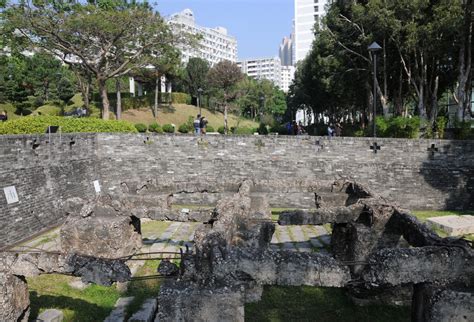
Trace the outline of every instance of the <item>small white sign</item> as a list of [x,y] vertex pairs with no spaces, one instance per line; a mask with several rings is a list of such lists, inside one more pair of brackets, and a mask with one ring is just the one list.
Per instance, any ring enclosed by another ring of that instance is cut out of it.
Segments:
[[94,183],[94,186],[96,193],[100,193],[101,189],[101,188],[100,184],[98,180],[96,180],[92,183]]
[[18,202],[19,200],[17,192],[15,186],[4,187],[4,192],[7,202],[7,204],[10,204]]

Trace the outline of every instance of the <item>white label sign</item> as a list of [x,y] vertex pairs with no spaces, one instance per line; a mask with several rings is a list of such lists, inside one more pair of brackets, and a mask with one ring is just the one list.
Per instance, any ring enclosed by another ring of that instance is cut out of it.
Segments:
[[7,204],[10,204],[18,202],[19,200],[15,186],[4,187],[4,192],[7,202]]
[[94,183],[94,186],[96,193],[100,193],[101,189],[100,185],[98,180],[96,180],[92,183]]

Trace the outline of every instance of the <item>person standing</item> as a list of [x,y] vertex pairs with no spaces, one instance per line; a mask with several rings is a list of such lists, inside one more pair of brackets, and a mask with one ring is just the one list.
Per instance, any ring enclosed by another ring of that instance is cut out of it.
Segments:
[[8,116],[6,111],[2,111],[0,114],[0,121],[2,121],[3,122],[8,120]]
[[204,135],[206,134],[206,129],[208,121],[207,120],[203,115],[200,120],[200,132],[203,136]]
[[332,124],[329,124],[327,129],[327,133],[329,137],[332,137],[334,134],[333,128]]
[[201,126],[200,128],[201,120],[201,116],[199,113],[193,123],[194,128],[196,136],[197,135],[201,134],[200,133]]

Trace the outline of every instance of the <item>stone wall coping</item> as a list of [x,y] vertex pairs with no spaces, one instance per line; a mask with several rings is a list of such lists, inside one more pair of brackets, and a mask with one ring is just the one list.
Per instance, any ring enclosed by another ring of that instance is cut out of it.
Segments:
[[[276,141],[290,141],[313,140],[321,140],[325,142],[344,142],[348,141],[371,142],[375,141],[383,143],[384,142],[391,142],[430,143],[437,142],[445,144],[448,143],[462,143],[470,145],[474,145],[474,140],[458,140],[436,139],[417,139],[395,138],[383,138],[379,137],[375,138],[371,137],[332,137],[330,138],[326,136],[300,136],[278,135],[231,135],[227,136],[223,135],[210,135],[201,137],[211,140],[216,139],[233,139],[237,140],[244,139],[256,139]],[[77,133],[57,133],[51,134],[51,138],[58,138],[59,136],[67,138],[96,138],[113,136],[122,137],[166,137],[189,138],[198,138],[197,136],[189,134],[173,133],[175,134],[165,133],[161,134],[155,133],[89,133],[79,132]],[[8,135],[0,135],[0,141],[18,140],[25,139],[45,139],[49,138],[49,134],[30,134]]]

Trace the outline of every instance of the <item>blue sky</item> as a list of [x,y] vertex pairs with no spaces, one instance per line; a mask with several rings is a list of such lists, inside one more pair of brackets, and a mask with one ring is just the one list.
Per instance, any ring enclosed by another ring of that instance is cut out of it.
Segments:
[[283,37],[287,36],[291,33],[292,21],[294,14],[293,0],[157,0],[154,6],[164,17],[188,8],[194,12],[197,24],[208,27],[212,27],[221,26],[227,28],[230,35],[236,37],[238,44],[238,58],[240,59],[278,56],[278,47]]

